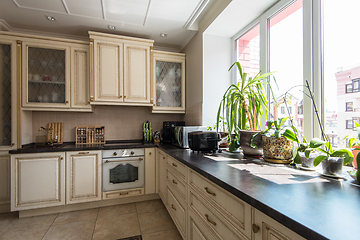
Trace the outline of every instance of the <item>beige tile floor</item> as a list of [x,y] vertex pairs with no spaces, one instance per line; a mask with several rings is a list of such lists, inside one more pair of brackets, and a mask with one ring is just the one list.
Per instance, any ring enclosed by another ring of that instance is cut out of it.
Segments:
[[26,240],[55,240],[59,239],[64,240],[69,240],[73,239],[80,240],[115,240],[138,235],[142,235],[143,240],[182,240],[178,231],[161,200],[153,200],[149,201],[85,210],[34,217],[23,218],[19,219],[17,213],[6,213],[0,214],[0,239],[3,240]]

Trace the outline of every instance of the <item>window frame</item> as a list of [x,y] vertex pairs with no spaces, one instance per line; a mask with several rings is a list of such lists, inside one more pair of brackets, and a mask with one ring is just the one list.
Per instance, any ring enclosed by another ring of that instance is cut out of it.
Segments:
[[[345,112],[354,112],[353,103],[354,102],[346,102],[345,105],[346,103]],[[348,104],[349,104],[353,105],[351,107],[351,110],[347,110],[350,109],[348,106]]]

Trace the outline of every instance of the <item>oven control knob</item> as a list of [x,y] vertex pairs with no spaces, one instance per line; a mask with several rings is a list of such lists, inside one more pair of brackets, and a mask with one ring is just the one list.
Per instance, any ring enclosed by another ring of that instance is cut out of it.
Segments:
[[129,154],[134,155],[134,151],[130,151],[132,152]]
[[116,156],[117,156],[117,152],[114,152],[113,155]]

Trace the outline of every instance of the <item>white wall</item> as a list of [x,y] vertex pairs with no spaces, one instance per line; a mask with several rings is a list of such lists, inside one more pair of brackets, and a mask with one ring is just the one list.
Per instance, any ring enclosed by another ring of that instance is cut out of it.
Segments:
[[203,104],[202,115],[203,125],[208,126],[212,126],[216,121],[218,107],[224,93],[231,83],[231,74],[227,71],[231,65],[232,47],[233,43],[231,39],[232,38],[215,36],[214,35],[204,34],[203,37]]

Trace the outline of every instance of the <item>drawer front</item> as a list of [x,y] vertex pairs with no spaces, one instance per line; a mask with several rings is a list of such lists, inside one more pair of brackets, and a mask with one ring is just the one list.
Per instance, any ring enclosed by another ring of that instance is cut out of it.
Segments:
[[185,182],[176,177],[167,169],[166,168],[167,185],[168,185],[170,189],[176,189],[181,195],[184,201],[186,201],[186,194],[187,190]]
[[215,208],[229,220],[235,227],[249,238],[251,237],[251,207],[247,204],[236,197],[229,193],[207,180],[206,180],[198,174],[191,170],[190,169],[189,178],[189,184],[200,194],[211,203],[214,208]]
[[171,216],[172,216],[175,223],[177,225],[182,236],[185,238],[186,230],[186,204],[181,200],[176,197],[173,192],[172,193],[168,187],[167,189],[167,199],[168,209]]
[[221,238],[218,236],[214,236],[206,226],[206,224],[204,224],[202,220],[199,219],[193,211],[189,210],[188,215],[189,213],[188,222],[188,230],[189,228],[188,235],[188,240],[216,240]]
[[178,174],[180,178],[186,181],[187,171],[187,167],[180,163],[176,160],[169,156],[168,156],[167,160],[168,166],[168,168],[172,170]]
[[248,240],[248,238],[246,237],[233,226],[228,223],[225,218],[221,217],[217,212],[217,211],[207,204],[203,198],[199,195],[198,195],[191,190],[189,192],[189,203],[190,209],[194,211],[200,219],[205,222],[207,226],[217,233],[223,239],[230,240],[234,239],[235,240],[243,239],[244,240]]
[[119,198],[130,197],[139,195],[143,195],[144,193],[144,188],[135,188],[137,189],[133,189],[121,190],[117,191],[103,192],[103,199],[110,199]]

